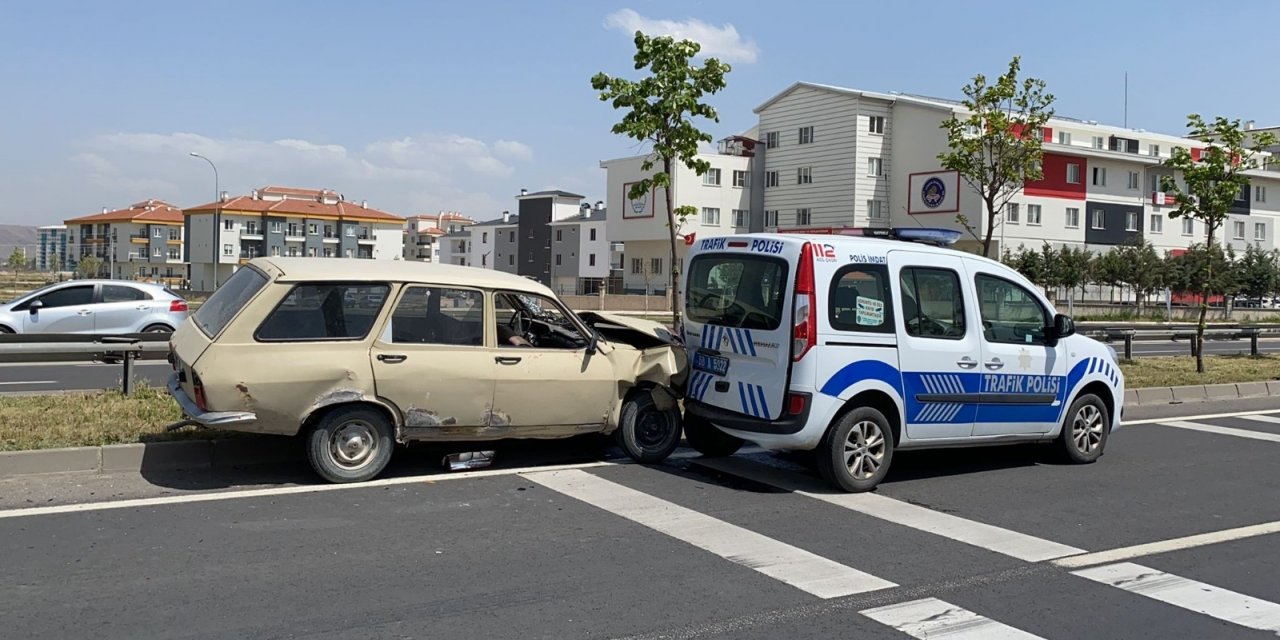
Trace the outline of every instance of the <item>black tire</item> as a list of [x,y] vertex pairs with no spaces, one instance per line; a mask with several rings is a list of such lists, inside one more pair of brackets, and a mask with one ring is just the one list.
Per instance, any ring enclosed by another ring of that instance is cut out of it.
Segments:
[[1078,464],[1087,464],[1096,461],[1102,454],[1107,441],[1110,429],[1110,417],[1106,404],[1095,394],[1084,394],[1077,398],[1066,414],[1056,445],[1060,456],[1067,462]]
[[705,419],[687,412],[684,416],[683,427],[684,435],[689,445],[705,457],[724,457],[732,455],[744,445],[744,440],[726,434]]
[[153,324],[155,325],[150,325],[143,329],[143,333],[173,333],[173,328],[163,324]]
[[4,326],[0,326],[0,334],[11,334],[15,333],[13,330],[9,328]]
[[305,446],[310,464],[319,476],[331,483],[363,482],[377,477],[385,468],[391,457],[394,446],[394,435],[391,423],[383,413],[372,408],[359,406],[347,406],[334,409],[326,413],[307,434]]
[[[886,475],[891,463],[895,445],[891,427],[886,417],[879,410],[869,407],[860,407],[845,414],[829,428],[815,455],[819,472],[826,481],[847,492],[864,492],[873,489]],[[850,453],[850,459],[846,461],[846,452]],[[857,473],[853,468],[857,464]]]
[[663,461],[678,447],[681,435],[681,423],[679,411],[674,407],[664,410],[657,408],[648,390],[633,393],[625,400],[620,416],[619,426],[614,435],[620,448],[631,458],[637,462],[651,464]]

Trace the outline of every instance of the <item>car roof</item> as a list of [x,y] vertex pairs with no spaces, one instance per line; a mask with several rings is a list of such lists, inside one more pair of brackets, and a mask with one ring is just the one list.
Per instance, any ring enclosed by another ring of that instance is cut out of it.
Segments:
[[768,233],[750,233],[739,235],[791,241],[803,241],[843,246],[874,247],[885,251],[900,250],[973,259],[1000,267],[1005,270],[1011,270],[1007,265],[983,256],[948,247],[942,247],[926,243],[886,238],[834,234]]
[[507,289],[547,295],[552,295],[552,290],[537,281],[521,276],[486,268],[400,260],[394,260],[300,257],[254,258],[249,264],[263,266],[280,273],[280,278],[287,281],[308,280],[347,281],[382,281],[447,283],[492,289]]

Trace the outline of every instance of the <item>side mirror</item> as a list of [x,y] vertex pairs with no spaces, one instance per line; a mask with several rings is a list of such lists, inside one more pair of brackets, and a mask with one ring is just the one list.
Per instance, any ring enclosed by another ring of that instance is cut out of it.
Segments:
[[1071,317],[1061,314],[1056,314],[1053,319],[1053,334],[1056,339],[1061,339],[1075,334],[1076,331],[1074,323]]
[[591,330],[591,336],[585,352],[589,355],[595,355],[598,350],[599,333],[592,328]]
[[34,315],[44,306],[41,300],[35,300],[28,305],[28,309],[30,314]]

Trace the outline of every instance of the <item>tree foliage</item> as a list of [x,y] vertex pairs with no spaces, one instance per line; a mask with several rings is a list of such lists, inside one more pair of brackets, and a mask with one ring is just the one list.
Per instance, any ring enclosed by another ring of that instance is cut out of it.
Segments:
[[27,264],[27,258],[25,250],[21,248],[14,248],[7,259],[7,267],[11,270],[17,271],[25,268]]
[[984,202],[986,221],[981,238],[971,221],[962,213],[956,219],[976,239],[982,241],[983,255],[991,257],[992,240],[997,217],[1028,180],[1042,179],[1041,159],[1043,155],[1041,130],[1052,116],[1054,96],[1047,92],[1044,81],[1029,77],[1019,81],[1020,57],[1013,57],[1006,72],[990,83],[984,75],[978,74],[963,88],[964,98],[962,102],[967,113],[962,116],[953,113],[941,126],[947,133],[949,150],[937,156],[943,167],[957,172]]
[[102,260],[91,255],[82,257],[77,264],[75,271],[76,276],[82,278],[92,278],[98,276],[103,263]]
[[700,67],[691,62],[700,51],[700,44],[689,40],[676,40],[667,36],[650,37],[637,30],[635,37],[634,70],[648,72],[638,80],[614,77],[602,72],[591,77],[591,87],[599,92],[599,100],[611,103],[614,109],[626,111],[621,120],[612,127],[612,132],[650,145],[650,153],[641,166],[646,174],[658,166],[660,170],[634,184],[627,195],[631,199],[642,198],[656,188],[664,190],[670,245],[670,295],[677,325],[679,323],[678,284],[680,266],[678,256],[677,231],[686,218],[697,211],[692,205],[675,206],[672,197],[672,170],[678,164],[682,164],[700,176],[710,168],[709,162],[697,158],[699,145],[713,141],[711,135],[700,130],[694,123],[694,117],[719,122],[717,110],[704,101],[704,96],[716,93],[726,87],[725,77],[732,68],[715,58],[707,58]]
[[1238,274],[1239,291],[1250,299],[1259,300],[1264,297],[1271,296],[1280,290],[1280,251],[1265,251],[1250,244],[1236,265]]

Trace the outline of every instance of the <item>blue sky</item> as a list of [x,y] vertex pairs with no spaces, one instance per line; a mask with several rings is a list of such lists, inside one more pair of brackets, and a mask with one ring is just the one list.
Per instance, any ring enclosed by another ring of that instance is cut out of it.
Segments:
[[334,188],[349,197],[403,215],[453,209],[485,220],[513,207],[519,189],[563,188],[601,199],[605,184],[598,160],[633,154],[635,145],[608,132],[619,116],[597,99],[588,82],[594,71],[631,74],[631,28],[694,35],[734,68],[725,91],[714,98],[722,123],[704,127],[718,138],[754,125],[753,108],[796,80],[953,97],[974,73],[998,74],[1012,55],[1022,55],[1024,72],[1047,80],[1060,114],[1121,124],[1124,74],[1129,73],[1129,125],[1154,131],[1181,134],[1189,111],[1257,120],[1259,125],[1280,124],[1280,86],[1274,73],[1275,49],[1247,33],[1280,20],[1280,3],[1268,0],[1210,3],[1169,0],[1161,3],[1081,0],[1070,3],[993,1],[847,2],[442,2],[230,1],[209,3],[124,1],[116,3],[45,1],[7,4],[0,22],[0,80],[4,126],[0,127],[0,224],[46,224],[155,196],[185,207],[213,199],[212,172],[188,151],[200,151],[218,163],[222,188],[238,194],[266,184]]

